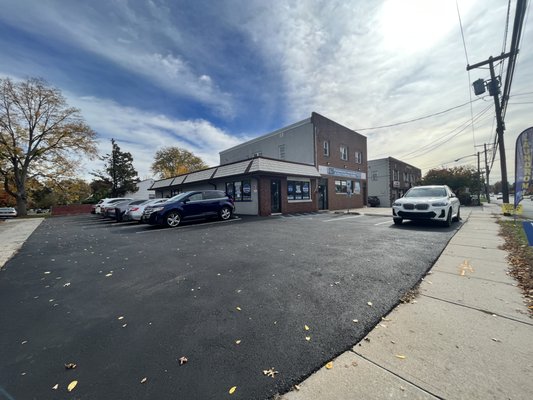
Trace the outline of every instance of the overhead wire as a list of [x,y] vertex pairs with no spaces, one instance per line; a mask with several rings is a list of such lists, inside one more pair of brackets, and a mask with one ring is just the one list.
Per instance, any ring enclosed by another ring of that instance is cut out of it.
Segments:
[[[465,54],[466,64],[469,65],[468,53],[467,50],[464,32],[459,8],[458,1],[456,0],[456,7],[459,23],[461,34],[464,52]],[[470,70],[467,70],[467,82],[468,90],[470,101],[470,109],[471,119],[473,119],[472,92],[470,86],[471,79]],[[471,124],[472,132],[472,136],[474,148],[476,144],[475,133],[475,128],[473,123]]]
[[407,159],[420,156],[434,150],[439,147],[447,141],[455,137],[466,129],[472,124],[478,121],[493,105],[489,105],[478,113],[472,120],[462,123],[457,127],[452,130],[439,138],[434,142],[416,149],[399,157]]
[[441,115],[459,108],[477,101],[481,100],[481,98],[477,98],[477,99],[449,108],[445,110],[409,120],[380,126],[354,129],[357,132],[369,130],[373,130],[386,128],[398,126],[430,118],[436,116]]

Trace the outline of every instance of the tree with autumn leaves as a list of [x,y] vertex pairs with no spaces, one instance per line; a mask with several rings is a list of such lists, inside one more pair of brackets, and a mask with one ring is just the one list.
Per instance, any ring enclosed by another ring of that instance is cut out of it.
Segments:
[[176,147],[169,146],[171,147],[164,147],[156,152],[151,168],[152,172],[157,175],[162,179],[168,178],[179,175],[204,169],[208,168],[207,164],[200,158],[196,156],[190,151]]
[[81,155],[92,158],[96,156],[96,134],[86,123],[82,117],[79,109],[68,106],[65,99],[59,90],[50,86],[42,79],[31,78],[24,81],[15,82],[8,78],[0,80],[0,174],[5,192],[15,198],[18,214],[23,216],[27,214],[28,193],[27,184],[30,179],[47,179],[58,181],[74,176]]

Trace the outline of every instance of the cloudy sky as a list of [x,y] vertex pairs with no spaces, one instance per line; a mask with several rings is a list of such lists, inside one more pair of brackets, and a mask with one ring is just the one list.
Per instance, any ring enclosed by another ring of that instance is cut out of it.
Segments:
[[[212,165],[218,165],[218,151],[309,117],[313,110],[367,136],[369,159],[393,156],[427,171],[433,167],[475,164],[476,157],[453,160],[483,150],[484,142],[491,148],[495,134],[493,99],[487,96],[476,97],[471,90],[471,81],[490,76],[486,67],[467,72],[465,67],[509,50],[516,0],[511,1],[507,47],[503,47],[509,6],[507,0],[395,0],[385,1],[343,0],[271,1],[257,0],[94,0],[90,1],[34,0],[2,0],[0,19],[0,76],[16,79],[39,76],[62,91],[70,105],[78,107],[91,127],[98,133],[101,155],[110,151],[110,138],[116,138],[122,150],[131,152],[141,179],[151,177],[150,166],[156,151],[163,146],[178,146],[188,149]],[[506,116],[506,140],[509,180],[514,182],[514,143],[519,132],[533,125],[533,25],[527,17]],[[501,179],[498,154],[491,173],[491,182]],[[98,167],[93,161],[85,163],[82,173]],[[497,65],[496,72],[505,74],[506,65]],[[466,52],[458,17],[462,20]]]

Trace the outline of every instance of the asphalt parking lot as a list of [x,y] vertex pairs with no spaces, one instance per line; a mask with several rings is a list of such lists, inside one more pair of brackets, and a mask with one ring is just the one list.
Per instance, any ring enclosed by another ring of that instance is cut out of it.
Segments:
[[[311,214],[288,217],[248,218],[187,224],[175,229],[164,229],[129,223],[116,224],[92,215],[50,218],[43,222],[18,253],[0,272],[0,349],[0,399],[146,399],[150,398],[219,399],[267,399],[286,391],[333,358],[364,338],[367,333],[429,269],[460,225],[456,222],[449,228],[433,225],[407,222],[395,227],[391,218],[349,215]],[[67,393],[67,385],[75,379],[78,383],[72,392]],[[67,363],[77,364],[75,369],[65,369]],[[274,377],[263,374],[272,368]]]

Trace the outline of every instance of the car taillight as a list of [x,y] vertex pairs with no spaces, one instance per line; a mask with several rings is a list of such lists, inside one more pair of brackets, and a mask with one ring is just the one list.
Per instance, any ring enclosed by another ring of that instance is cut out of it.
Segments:
[[139,207],[133,207],[129,210],[134,211],[140,210],[139,209]]

